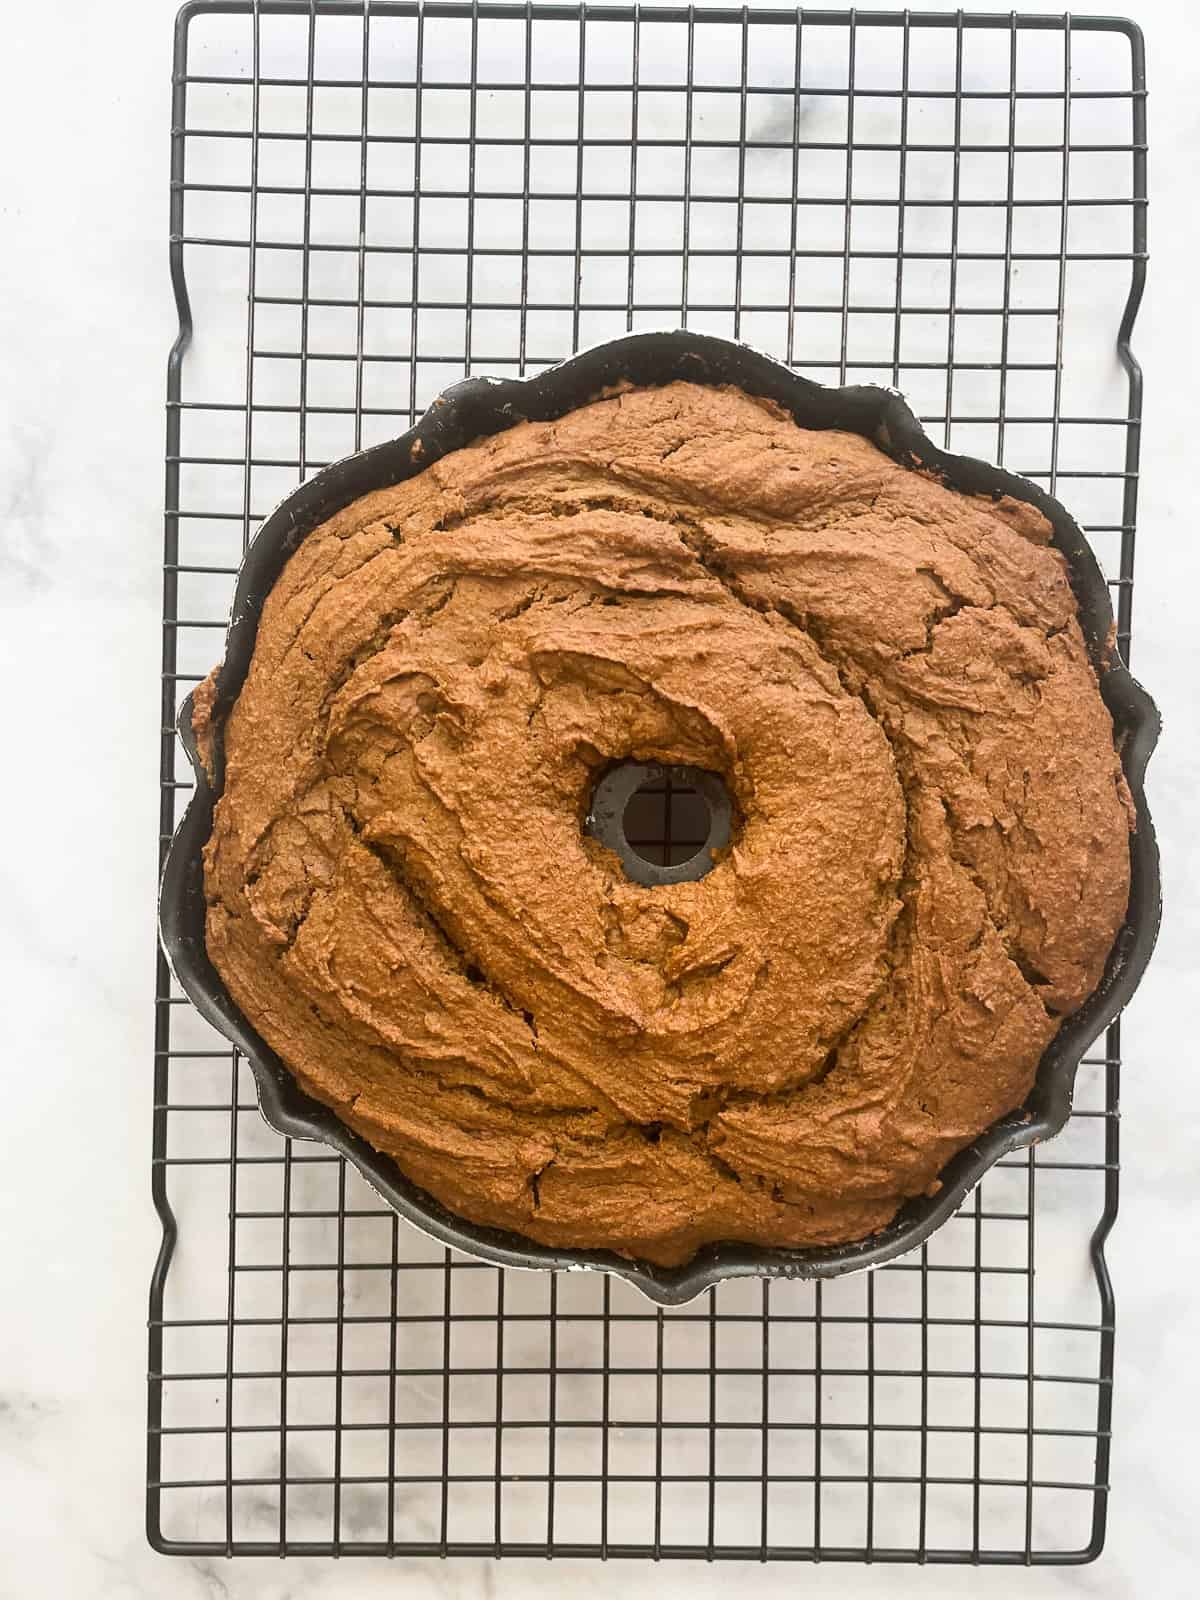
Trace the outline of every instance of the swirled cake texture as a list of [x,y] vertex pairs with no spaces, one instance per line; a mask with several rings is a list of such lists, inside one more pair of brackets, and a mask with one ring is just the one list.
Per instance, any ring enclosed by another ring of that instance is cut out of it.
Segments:
[[[1024,502],[959,494],[849,432],[804,430],[777,407],[735,390],[676,383],[608,396],[552,422],[523,422],[355,502],[305,537],[265,600],[250,669],[223,726],[224,780],[205,857],[208,954],[243,1013],[304,1087],[453,1214],[563,1249],[603,1249],[670,1266],[715,1240],[793,1247],[859,1240],[885,1226],[908,1197],[934,1190],[947,1159],[1026,1098],[1049,1040],[1097,986],[1128,903],[1130,806],[1064,561],[1040,512]],[[642,888],[584,828],[598,778],[624,760],[689,765],[720,775],[734,800],[733,838],[700,880]],[[201,744],[210,739],[211,681],[195,699]]]

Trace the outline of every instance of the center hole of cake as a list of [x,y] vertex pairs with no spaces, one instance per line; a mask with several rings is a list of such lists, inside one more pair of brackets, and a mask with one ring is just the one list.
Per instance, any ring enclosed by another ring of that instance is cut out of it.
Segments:
[[710,771],[690,766],[624,761],[610,766],[594,787],[585,830],[617,856],[626,877],[647,888],[700,879],[713,870],[719,853],[731,842],[733,801],[722,777]]
[[711,829],[711,814],[707,800],[694,784],[667,769],[662,777],[643,782],[627,800],[621,821],[623,835],[631,850],[642,860],[660,866],[676,866],[694,860],[705,847]]

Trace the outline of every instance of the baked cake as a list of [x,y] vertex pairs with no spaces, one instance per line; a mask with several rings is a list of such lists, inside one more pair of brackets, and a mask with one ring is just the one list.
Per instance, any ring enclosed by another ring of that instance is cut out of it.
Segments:
[[[1041,513],[1022,501],[964,496],[847,432],[803,430],[773,404],[730,390],[678,383],[605,397],[554,422],[521,424],[441,459],[411,479],[362,498],[307,535],[265,601],[250,670],[223,728],[224,780],[205,857],[208,953],[238,1006],[302,1084],[453,1213],[553,1245],[680,1264],[711,1240],[791,1247],[859,1240],[884,1226],[907,1197],[932,1190],[948,1158],[1027,1097],[1047,1042],[1097,986],[1128,903],[1131,807],[1065,566]],[[620,760],[685,764],[721,776],[735,804],[733,838],[701,880],[641,888],[584,826],[597,779]],[[201,748],[211,737],[212,679],[194,699]]]

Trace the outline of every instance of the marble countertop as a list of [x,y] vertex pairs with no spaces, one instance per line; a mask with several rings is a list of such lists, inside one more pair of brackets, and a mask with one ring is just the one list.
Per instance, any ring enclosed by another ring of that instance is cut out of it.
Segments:
[[165,258],[171,2],[130,0],[99,9],[77,0],[52,0],[21,12],[0,55],[0,371],[0,669],[7,776],[0,800],[0,970],[5,974],[5,1115],[0,1203],[5,1275],[0,1349],[0,1596],[144,1597],[381,1595],[718,1594],[744,1581],[759,1595],[994,1595],[1182,1596],[1194,1592],[1200,1557],[1195,1468],[1200,1386],[1194,1350],[1200,1325],[1200,1098],[1192,1090],[1200,991],[1200,834],[1195,819],[1200,767],[1194,610],[1200,588],[1191,397],[1200,356],[1194,295],[1200,119],[1194,92],[1200,13],[1184,0],[1125,0],[1147,32],[1151,94],[1151,271],[1135,342],[1147,376],[1133,665],[1160,702],[1166,729],[1148,784],[1163,849],[1167,912],[1157,957],[1127,1020],[1121,1213],[1109,1249],[1119,1315],[1108,1549],[1091,1568],[1027,1571],[831,1567],[789,1569],[471,1561],[163,1561],[143,1539],[146,1293],[159,1233],[148,1186],[153,970],[164,363],[175,324]]

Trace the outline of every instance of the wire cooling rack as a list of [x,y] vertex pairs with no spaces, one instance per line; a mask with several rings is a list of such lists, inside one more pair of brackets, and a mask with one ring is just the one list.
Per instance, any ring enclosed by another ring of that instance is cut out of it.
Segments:
[[[625,329],[679,325],[745,338],[819,379],[897,384],[935,437],[1028,474],[1061,496],[1084,523],[1117,591],[1119,643],[1129,651],[1141,379],[1128,345],[1145,266],[1145,116],[1142,40],[1132,24],[1107,19],[658,8],[200,0],[179,13],[173,76],[171,263],[182,326],[168,369],[161,844],[188,798],[172,728],[178,701],[219,654],[236,565],[254,524],[299,478],[341,454],[403,431],[440,388],[471,371],[520,374]],[[318,1146],[285,1142],[261,1122],[247,1065],[191,1009],[158,959],[152,1183],[165,1234],[150,1298],[148,1533],[156,1548],[177,1553],[395,1553],[1012,1562],[1086,1561],[1102,1548],[1108,1488],[1114,1308],[1102,1249],[1117,1208],[1118,1029],[1081,1067],[1074,1116],[1051,1147],[1005,1160],[919,1254],[870,1274],[822,1284],[728,1282],[682,1310],[654,1310],[621,1281],[496,1270],[437,1247],[390,1214],[353,1171]]]

